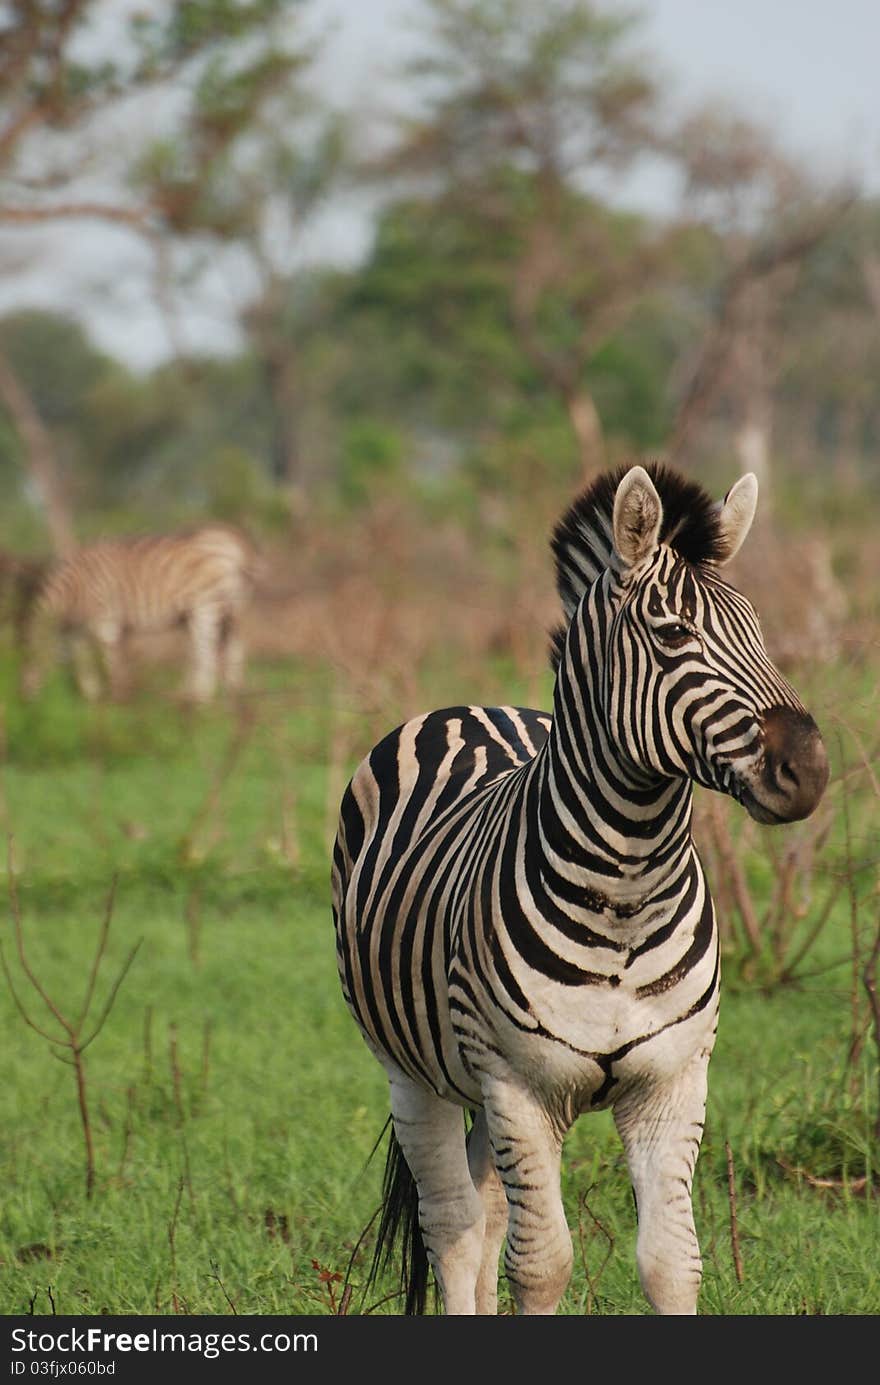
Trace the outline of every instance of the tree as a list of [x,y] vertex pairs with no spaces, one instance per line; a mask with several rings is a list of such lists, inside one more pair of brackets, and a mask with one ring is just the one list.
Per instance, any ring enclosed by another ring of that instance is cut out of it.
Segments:
[[[562,397],[526,353],[512,324],[508,288],[518,252],[517,240],[495,235],[478,208],[427,194],[387,205],[379,218],[372,249],[365,263],[351,276],[338,308],[338,335],[346,344],[349,362],[335,393],[342,409],[390,414],[415,435],[440,437],[460,454],[485,453],[494,438],[503,439],[509,456],[539,434],[548,467],[577,463],[577,449]],[[672,299],[646,295],[616,332],[609,333],[590,363],[590,385],[602,416],[607,442],[642,448],[661,446],[668,427],[666,384],[669,356],[677,351],[682,317]],[[584,217],[614,220],[620,241],[632,238],[634,217],[608,211],[586,198],[580,211]],[[550,433],[557,441],[552,459],[546,453]],[[559,324],[560,352],[565,324]]]
[[[171,338],[177,341],[171,245],[176,237],[190,239],[198,232],[231,238],[242,232],[243,199],[254,191],[222,180],[235,174],[230,151],[243,144],[270,97],[292,87],[309,58],[292,43],[290,22],[306,0],[171,0],[123,13],[109,0],[67,0],[57,5],[10,0],[0,46],[0,228],[13,229],[84,217],[124,226],[148,242],[154,253],[156,297],[165,307]],[[45,497],[55,547],[69,547],[73,526],[65,506],[49,436],[8,359],[0,363],[0,394],[21,436],[32,477]],[[100,162],[100,191],[94,192],[91,162],[97,149]],[[5,272],[15,271],[14,248]],[[172,112],[161,141],[155,137]]]
[[671,138],[685,176],[685,208],[694,219],[713,229],[719,265],[699,344],[690,363],[668,449],[673,459],[684,456],[720,399],[726,399],[733,412],[735,446],[742,470],[756,472],[765,490],[769,486],[772,407],[781,313],[804,261],[840,222],[854,197],[849,190],[820,188],[779,148],[769,134],[738,114],[715,106],[691,114]]
[[134,171],[134,180],[151,207],[160,215],[165,234],[189,252],[190,273],[193,253],[213,262],[223,253],[246,288],[239,296],[239,322],[264,375],[273,416],[272,467],[275,478],[295,491],[303,486],[303,461],[296,425],[303,406],[298,338],[314,325],[297,289],[304,233],[337,182],[345,161],[345,123],[337,113],[323,110],[305,80],[316,50],[280,40],[262,44],[255,57],[243,62],[240,48],[214,57],[201,71],[180,122],[170,137],[150,144]]
[[836,493],[843,495],[874,479],[864,464],[875,452],[880,435],[880,405],[876,385],[880,367],[880,299],[873,301],[870,267],[880,263],[880,203],[865,200],[855,205],[804,259],[798,279],[781,307],[778,360],[778,406],[788,448],[798,460],[821,453],[825,468],[833,469]]
[[589,473],[602,460],[602,428],[590,375],[598,355],[665,275],[676,246],[676,230],[610,210],[600,198],[608,182],[648,152],[658,150],[659,96],[645,68],[627,54],[634,20],[582,0],[550,0],[540,7],[527,0],[427,0],[430,28],[426,50],[408,70],[419,95],[419,115],[399,117],[393,147],[374,161],[374,173],[428,191],[435,204],[480,224],[486,246],[496,249],[503,272],[506,323],[531,366],[562,404],[578,446],[582,469]]

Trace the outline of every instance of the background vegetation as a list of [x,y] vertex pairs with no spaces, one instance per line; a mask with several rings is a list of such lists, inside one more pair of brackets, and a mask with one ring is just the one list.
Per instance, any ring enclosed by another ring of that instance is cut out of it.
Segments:
[[[558,614],[546,537],[558,513],[598,468],[644,455],[665,457],[720,495],[744,468],[761,478],[761,516],[732,576],[758,605],[769,646],[818,718],[832,754],[833,782],[816,818],[780,833],[756,827],[722,798],[698,796],[697,831],[723,921],[724,997],[695,1202],[706,1267],[701,1310],[718,1314],[875,1313],[880,1137],[878,630],[880,206],[860,188],[823,185],[740,112],[714,108],[674,116],[619,9],[566,0],[425,0],[425,31],[383,117],[329,108],[316,87],[307,4],[281,0],[160,4],[108,25],[106,4],[79,0],[61,7],[15,4],[0,49],[0,277],[44,253],[37,229],[84,226],[129,237],[146,264],[169,345],[163,364],[140,372],[94,345],[82,318],[27,308],[0,319],[0,572],[7,619],[0,661],[3,868],[9,904],[0,1010],[7,1055],[1,1122],[0,1311],[7,1313],[395,1313],[392,1283],[363,1296],[382,1161],[366,1163],[387,1114],[383,1078],[346,1013],[336,980],[329,909],[329,849],[345,779],[378,737],[413,712],[459,700],[548,705],[547,633]],[[123,706],[83,706],[61,665],[38,702],[19,701],[14,612],[31,567],[99,535],[165,528],[213,515],[245,525],[268,556],[268,575],[248,620],[250,662],[245,695],[194,714],[177,706],[178,637],[139,643],[135,698]],[[633,1263],[634,1217],[618,1141],[602,1115],[580,1121],[567,1142],[564,1186],[577,1255],[564,1312],[646,1312]],[[369,209],[374,233],[358,264],[328,267],[302,253],[328,207]],[[235,307],[238,347],[198,358],[186,348],[193,292],[214,275]],[[661,166],[679,194],[663,217],[632,212],[614,192],[625,172]]]

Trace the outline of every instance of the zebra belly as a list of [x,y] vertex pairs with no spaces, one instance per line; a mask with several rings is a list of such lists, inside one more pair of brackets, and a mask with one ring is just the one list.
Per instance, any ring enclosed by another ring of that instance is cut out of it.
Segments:
[[[635,1086],[668,1082],[700,1055],[708,1056],[714,1046],[719,994],[716,984],[707,1004],[672,1018],[650,1006],[620,1005],[616,1020],[608,1012],[593,1027],[574,1020],[569,1025],[545,1019],[530,1030],[517,1028],[506,1015],[498,1015],[491,1031],[475,1040],[468,1024],[454,1014],[462,1047],[479,1086],[489,1080],[520,1081],[551,1108],[563,1109],[571,1121],[582,1111],[613,1105],[622,1093]],[[591,1050],[584,1045],[591,1035],[597,1041]]]

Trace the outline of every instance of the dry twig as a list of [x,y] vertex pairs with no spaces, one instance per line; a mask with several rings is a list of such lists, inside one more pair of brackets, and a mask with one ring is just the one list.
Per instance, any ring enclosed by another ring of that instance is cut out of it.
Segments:
[[[26,1024],[50,1044],[52,1055],[74,1067],[78,1105],[86,1152],[86,1196],[91,1199],[95,1180],[94,1148],[85,1067],[82,1056],[104,1027],[122,983],[140,946],[141,939],[132,947],[111,986],[100,1014],[86,1034],[86,1024],[94,997],[98,974],[105,955],[116,892],[116,877],[112,882],[80,1012],[75,1020],[69,1019],[48,993],[31,966],[26,954],[16,880],[13,845],[10,839],[8,857],[8,877],[14,936],[21,969],[33,989],[61,1030],[60,1034],[51,1032],[34,1021],[18,995],[3,949],[0,944],[0,962],[15,1005]],[[56,1052],[56,1047],[69,1053]]]
[[725,1146],[730,1217],[731,1242],[733,1258],[737,1282],[742,1285],[743,1279],[743,1268],[739,1240],[735,1180],[732,1150],[729,1142],[725,1141]]

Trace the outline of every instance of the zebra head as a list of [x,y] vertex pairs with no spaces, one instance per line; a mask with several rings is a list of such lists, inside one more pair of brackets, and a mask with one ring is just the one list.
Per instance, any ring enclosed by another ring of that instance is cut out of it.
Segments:
[[[758,487],[753,474],[742,476],[718,505],[700,487],[661,466],[636,467],[602,480],[575,503],[554,534],[560,592],[572,616],[574,599],[581,618],[604,629],[604,658],[593,697],[612,746],[636,780],[686,777],[736,798],[759,823],[785,823],[807,817],[817,805],[828,781],[828,759],[819,730],[797,695],[768,658],[756,613],[748,600],[720,577],[720,571],[740,549],[754,518]],[[592,601],[579,597],[592,590]]]

